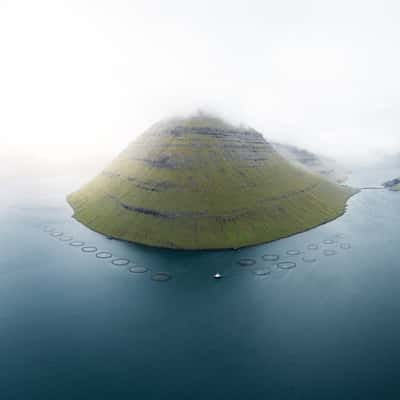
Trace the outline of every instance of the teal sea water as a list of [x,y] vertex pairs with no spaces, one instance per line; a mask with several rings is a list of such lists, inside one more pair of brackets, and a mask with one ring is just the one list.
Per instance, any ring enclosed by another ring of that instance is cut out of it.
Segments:
[[[80,183],[73,179],[61,179],[15,184],[0,212],[0,399],[9,399],[292,399],[400,399],[400,194],[382,190],[367,190],[350,199],[346,214],[337,220],[304,233],[269,244],[235,251],[189,252],[156,249],[108,239],[82,226],[71,218],[71,212],[63,197]],[[354,172],[352,182],[357,185],[375,185],[400,174],[397,170]],[[218,271],[224,279],[216,280],[211,276]]]

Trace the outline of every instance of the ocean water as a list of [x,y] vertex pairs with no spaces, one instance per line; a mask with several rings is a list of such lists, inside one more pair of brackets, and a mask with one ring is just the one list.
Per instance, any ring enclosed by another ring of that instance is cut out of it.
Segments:
[[[233,251],[191,252],[154,249],[110,239],[89,230],[71,218],[71,211],[64,199],[66,193],[80,185],[82,179],[64,177],[33,182],[13,182],[13,189],[3,195],[0,219],[0,399],[268,399],[400,399],[400,194],[384,190],[365,190],[351,199],[344,217],[312,230],[269,244]],[[351,182],[358,185],[375,185],[400,174],[399,170],[372,170],[354,173]],[[217,281],[211,276],[218,270],[224,277]]]

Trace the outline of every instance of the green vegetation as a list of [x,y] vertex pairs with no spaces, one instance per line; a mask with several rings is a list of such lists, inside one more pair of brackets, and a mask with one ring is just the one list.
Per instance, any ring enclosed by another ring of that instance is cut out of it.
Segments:
[[288,144],[277,143],[273,143],[275,150],[286,159],[295,165],[306,169],[307,171],[321,175],[332,182],[343,183],[348,179],[349,172],[342,166],[334,160]]
[[347,199],[355,193],[353,189],[335,184],[301,169],[296,168],[285,160],[253,129],[232,126],[219,119],[200,114],[187,119],[174,119],[154,125],[117,157],[106,170],[81,189],[67,197],[76,219],[96,231],[112,237],[154,246],[185,249],[204,249],[237,248],[275,240],[316,226],[329,221],[344,213]]
[[392,191],[400,191],[400,178],[396,178],[389,181],[383,183],[383,187],[387,188]]

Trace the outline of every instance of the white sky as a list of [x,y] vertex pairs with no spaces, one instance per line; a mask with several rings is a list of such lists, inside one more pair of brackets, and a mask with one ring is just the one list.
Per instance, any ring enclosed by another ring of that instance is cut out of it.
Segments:
[[107,152],[118,153],[133,138],[154,122],[173,113],[187,113],[199,108],[208,109],[237,122],[244,122],[263,132],[266,138],[292,143],[336,157],[369,158],[377,152],[400,151],[400,23],[400,1],[330,0],[199,1],[185,0],[146,1],[0,0],[0,134],[2,150],[29,153],[49,158],[95,157],[97,153]]

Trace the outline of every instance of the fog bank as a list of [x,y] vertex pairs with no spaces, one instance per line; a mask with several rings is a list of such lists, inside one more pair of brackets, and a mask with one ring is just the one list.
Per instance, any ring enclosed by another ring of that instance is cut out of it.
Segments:
[[54,161],[95,159],[101,154],[116,155],[132,139],[157,120],[173,115],[192,112],[200,108],[214,112],[236,123],[243,122],[262,132],[267,139],[293,144],[334,158],[366,163],[383,155],[397,153],[400,148],[399,78],[400,56],[398,50],[400,6],[396,1],[297,1],[293,0],[232,2],[228,1],[67,1],[0,1],[0,48],[3,61],[0,65],[0,105],[2,112],[0,127],[3,152],[13,155],[29,154],[33,157]]

